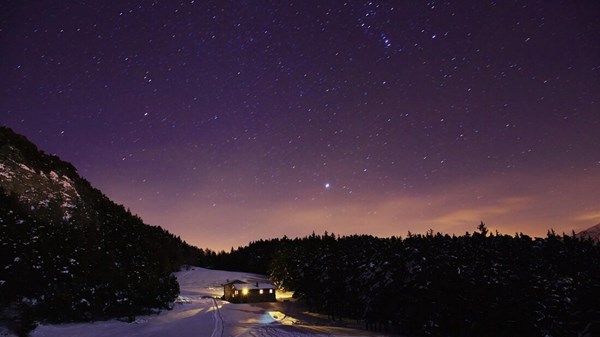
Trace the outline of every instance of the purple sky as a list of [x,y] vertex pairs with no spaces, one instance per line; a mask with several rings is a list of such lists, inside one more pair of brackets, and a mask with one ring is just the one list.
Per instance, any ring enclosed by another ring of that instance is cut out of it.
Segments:
[[0,4],[0,79],[0,122],[32,140],[42,149],[74,164],[93,185],[152,224],[161,225],[194,245],[223,250],[262,238],[305,235],[326,230],[338,234],[366,233],[383,236],[421,233],[429,229],[458,234],[474,230],[480,220],[503,233],[545,235],[547,228],[569,232],[600,223],[600,5],[599,1],[403,2],[397,1],[237,1],[95,2],[80,4],[62,1],[14,2]]

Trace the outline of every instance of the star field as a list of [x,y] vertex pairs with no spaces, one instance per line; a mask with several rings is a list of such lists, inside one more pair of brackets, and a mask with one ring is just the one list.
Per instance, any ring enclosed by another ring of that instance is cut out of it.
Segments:
[[265,1],[72,3],[52,1],[43,4],[19,3],[1,4],[0,123],[26,135],[43,149],[73,163],[91,183],[149,223],[161,225],[197,246],[224,249],[261,238],[304,235],[325,230],[341,234],[364,233],[385,236],[435,230],[460,234],[474,229],[481,219],[500,232],[543,235],[548,228],[569,232],[600,223],[600,108],[600,5],[594,1],[566,2],[553,0],[500,2],[303,1],[282,3]]

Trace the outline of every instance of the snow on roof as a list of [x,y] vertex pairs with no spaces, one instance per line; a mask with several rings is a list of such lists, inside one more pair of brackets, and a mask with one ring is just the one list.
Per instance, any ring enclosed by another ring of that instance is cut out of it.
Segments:
[[245,288],[252,289],[276,289],[276,288],[273,284],[269,283],[233,283],[232,285],[234,289],[240,290]]
[[229,281],[223,285],[227,285],[239,283],[243,283],[243,284],[247,283],[247,282],[237,279],[236,279],[232,281],[227,280]]

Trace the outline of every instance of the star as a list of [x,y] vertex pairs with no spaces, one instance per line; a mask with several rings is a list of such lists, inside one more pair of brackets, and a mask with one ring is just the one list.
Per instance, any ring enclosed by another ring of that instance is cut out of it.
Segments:
[[[138,213],[143,220],[164,227],[200,247],[219,250],[247,244],[248,237],[236,234],[244,223],[274,224],[252,233],[252,238],[308,235],[315,229],[354,235],[347,222],[364,223],[360,233],[388,236],[412,230],[424,232],[431,228],[465,233],[482,220],[496,221],[511,232],[516,230],[532,235],[546,235],[545,223],[551,222],[557,231],[571,232],[570,224],[579,228],[593,226],[585,215],[597,211],[600,196],[591,186],[600,185],[600,160],[598,153],[600,125],[597,103],[600,99],[597,56],[600,27],[595,3],[548,0],[531,9],[506,2],[442,2],[425,2],[400,10],[389,0],[333,2],[324,11],[320,0],[294,2],[294,6],[278,4],[243,6],[233,12],[226,2],[187,1],[130,9],[113,2],[100,2],[94,22],[86,22],[88,5],[44,6],[42,15],[16,3],[9,22],[3,22],[2,42],[12,46],[0,65],[0,124],[14,129],[61,159],[72,160],[94,186]],[[540,206],[528,213],[505,201],[523,198]],[[348,219],[348,214],[362,214],[367,206],[381,211],[364,219]],[[545,208],[560,204],[562,217],[547,219]],[[550,185],[563,194],[550,201],[543,192]],[[465,207],[477,195],[495,195],[497,200],[490,199]],[[279,226],[282,212],[299,222]],[[315,194],[327,197],[327,203],[310,203]],[[543,22],[550,17],[561,17],[560,25]],[[580,182],[557,184],[555,176]],[[334,210],[347,210],[332,218],[325,217]],[[368,196],[368,206],[354,202]],[[488,214],[502,206],[502,214]]]

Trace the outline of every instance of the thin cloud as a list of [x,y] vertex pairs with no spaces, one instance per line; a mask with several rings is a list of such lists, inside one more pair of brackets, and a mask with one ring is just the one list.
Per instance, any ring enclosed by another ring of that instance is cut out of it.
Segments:
[[491,176],[447,184],[420,194],[416,191],[402,194],[366,193],[345,193],[341,190],[325,190],[313,187],[301,190],[293,197],[285,197],[272,194],[263,187],[241,186],[236,196],[225,192],[219,195],[206,195],[206,191],[214,190],[214,186],[198,185],[193,189],[198,195],[183,202],[162,202],[158,207],[155,200],[149,197],[124,203],[147,222],[168,228],[192,244],[213,249],[226,249],[246,244],[251,241],[283,236],[294,237],[327,231],[342,235],[357,234],[370,234],[380,236],[405,236],[407,232],[424,233],[430,229],[449,234],[461,234],[474,231],[479,221],[484,221],[490,229],[509,234],[520,232],[534,236],[544,236],[548,229],[569,233],[574,229],[584,229],[600,221],[599,200],[593,186],[598,186],[598,178],[593,176],[558,174],[552,176],[516,174],[511,176]]
[[494,205],[479,207],[470,207],[457,209],[434,219],[434,222],[442,225],[447,228],[451,228],[460,226],[471,225],[490,217],[501,215],[510,214],[520,211],[527,207],[531,203],[531,198],[525,197],[512,197],[498,200],[492,203]]

